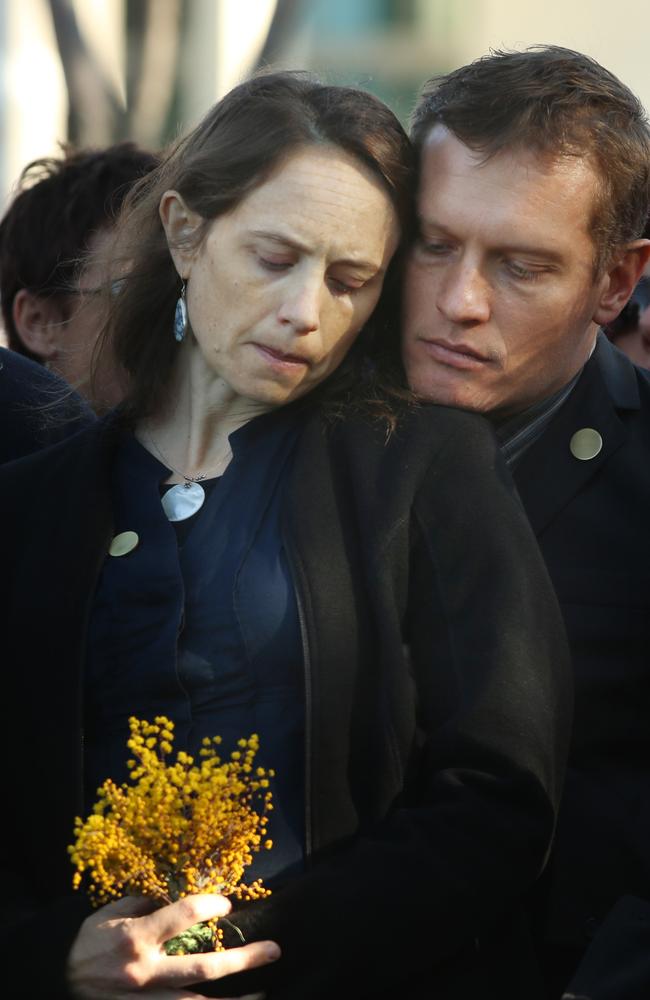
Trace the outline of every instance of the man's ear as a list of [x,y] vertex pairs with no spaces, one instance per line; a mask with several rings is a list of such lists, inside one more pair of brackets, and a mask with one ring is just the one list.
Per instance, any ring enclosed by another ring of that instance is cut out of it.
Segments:
[[45,362],[54,358],[59,349],[59,335],[66,318],[59,297],[35,294],[25,289],[20,289],[15,296],[12,307],[12,315],[18,337],[30,352]]
[[171,256],[179,276],[183,279],[188,278],[191,268],[191,264],[196,252],[196,247],[188,242],[195,234],[203,220],[199,214],[189,209],[181,195],[173,190],[168,190],[162,196],[159,207],[159,213],[165,232]]
[[650,258],[650,240],[640,238],[624,247],[621,255],[617,256],[602,280],[603,287],[592,320],[601,326],[611,323],[620,313],[632,294]]

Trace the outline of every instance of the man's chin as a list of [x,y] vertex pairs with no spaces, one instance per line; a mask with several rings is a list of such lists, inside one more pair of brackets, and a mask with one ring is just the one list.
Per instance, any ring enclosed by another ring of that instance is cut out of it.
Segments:
[[440,379],[428,379],[420,377],[416,377],[409,380],[412,391],[421,399],[426,402],[483,413],[489,412],[496,403],[475,387],[465,382],[461,384]]

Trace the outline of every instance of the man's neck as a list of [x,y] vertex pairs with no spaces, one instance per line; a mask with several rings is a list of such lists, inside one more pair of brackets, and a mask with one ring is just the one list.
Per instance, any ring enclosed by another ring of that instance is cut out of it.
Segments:
[[593,355],[597,345],[597,333],[585,362],[575,375],[560,389],[536,402],[517,414],[500,419],[495,417],[491,418],[503,452],[510,467],[514,467],[525,452],[542,434],[554,416],[568,398],[576,385],[586,365]]
[[584,369],[583,367],[566,385],[550,396],[533,404],[524,411],[500,421],[494,421],[495,431],[508,465],[513,468],[531,445],[540,437],[557,412],[568,398],[579,379]]

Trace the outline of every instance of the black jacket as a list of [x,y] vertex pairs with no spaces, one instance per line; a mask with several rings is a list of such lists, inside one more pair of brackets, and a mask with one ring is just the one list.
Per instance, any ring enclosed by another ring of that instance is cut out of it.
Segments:
[[[555,585],[567,628],[575,670],[575,718],[566,783],[551,862],[537,890],[533,908],[539,944],[552,977],[554,948],[560,963],[549,996],[559,998],[568,973],[619,899],[629,894],[646,900],[650,917],[650,530],[650,373],[635,366],[601,335],[596,349],[570,397],[515,470],[514,477]],[[586,427],[598,430],[603,442],[602,451],[592,459],[580,461],[573,457],[569,442],[576,431]],[[645,982],[638,995],[650,996],[646,962]],[[604,933],[597,938],[601,965],[605,942]],[[619,1000],[638,997],[635,992],[617,994]],[[579,995],[591,996],[581,980]]]
[[[571,707],[570,671],[563,626],[547,573],[490,429],[482,418],[443,408],[426,407],[405,416],[387,445],[384,426],[353,419],[326,434],[318,417],[305,422],[288,486],[283,531],[302,618],[305,654],[308,873],[233,917],[249,938],[276,938],[283,948],[283,960],[261,974],[264,985],[273,999],[377,996],[382,988],[411,996],[459,997],[450,967],[463,948],[476,964],[475,938],[537,877],[548,851],[562,779]],[[9,719],[2,731],[5,759],[10,747],[20,767],[5,769],[7,800],[14,804],[2,857],[14,858],[15,894],[4,893],[10,919],[19,911],[26,919],[2,935],[3,948],[26,963],[31,989],[50,990],[79,922],[83,902],[70,895],[71,868],[65,854],[74,814],[79,813],[82,765],[81,683],[87,618],[96,581],[111,535],[110,501],[111,435],[100,427],[0,470],[3,517],[1,615]],[[220,995],[241,995],[251,988],[241,980],[217,984]],[[57,917],[41,932],[44,911]],[[36,940],[39,962],[28,963]]]
[[60,378],[37,363],[12,351],[0,347],[0,463],[11,461],[59,441],[94,422],[95,417],[89,405]]

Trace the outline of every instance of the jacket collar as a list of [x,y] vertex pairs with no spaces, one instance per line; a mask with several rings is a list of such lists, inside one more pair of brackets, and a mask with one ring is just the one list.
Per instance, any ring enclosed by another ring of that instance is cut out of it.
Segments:
[[[574,390],[541,436],[530,448],[514,471],[514,478],[534,531],[538,536],[570,501],[603,467],[608,460],[624,443],[626,436],[625,426],[619,415],[619,411],[640,409],[640,401],[635,366],[600,333],[596,348],[586,365]],[[573,435],[586,427],[597,431],[603,441],[599,454],[587,460],[575,459],[570,446]]]

